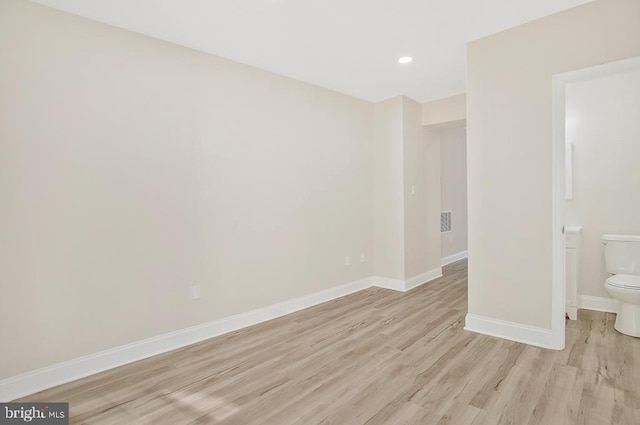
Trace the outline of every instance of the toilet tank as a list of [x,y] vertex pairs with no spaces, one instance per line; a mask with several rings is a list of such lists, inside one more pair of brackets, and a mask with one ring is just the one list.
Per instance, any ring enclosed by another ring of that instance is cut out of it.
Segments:
[[602,240],[603,241],[606,271],[612,274],[629,274],[640,275],[640,235],[603,235]]

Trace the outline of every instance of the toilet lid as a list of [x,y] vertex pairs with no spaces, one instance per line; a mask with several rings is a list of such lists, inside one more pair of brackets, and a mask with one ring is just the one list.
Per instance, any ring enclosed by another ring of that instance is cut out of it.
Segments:
[[612,286],[630,289],[636,289],[640,290],[640,275],[629,275],[619,274],[611,277],[607,279],[607,283]]

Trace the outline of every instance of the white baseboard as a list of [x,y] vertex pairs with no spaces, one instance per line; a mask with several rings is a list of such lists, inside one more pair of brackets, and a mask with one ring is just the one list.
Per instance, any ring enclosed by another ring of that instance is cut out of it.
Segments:
[[19,375],[0,381],[0,402],[6,402],[129,363],[182,347],[291,313],[347,295],[373,286],[373,278],[367,278],[262,308],[161,335],[74,359]]
[[584,309],[597,311],[604,312],[617,313],[619,308],[618,301],[612,298],[591,296],[583,295],[579,295],[579,308]]
[[376,276],[373,277],[373,286],[404,292],[408,291],[419,286],[442,276],[442,268],[440,267],[425,272],[406,280],[395,279]]
[[373,286],[382,288],[394,290],[404,292],[405,284],[403,280],[376,276],[372,277]]
[[404,281],[404,291],[407,291],[417,287],[423,284],[443,276],[442,275],[442,268],[438,266],[438,268],[430,270],[426,272],[413,277]]
[[458,261],[462,259],[468,258],[468,250],[466,250],[445,257],[441,259],[441,266],[445,266],[454,262]]
[[467,314],[465,321],[465,330],[531,345],[549,349],[562,349],[562,347],[555,347],[553,335],[551,329],[540,328],[516,323]]

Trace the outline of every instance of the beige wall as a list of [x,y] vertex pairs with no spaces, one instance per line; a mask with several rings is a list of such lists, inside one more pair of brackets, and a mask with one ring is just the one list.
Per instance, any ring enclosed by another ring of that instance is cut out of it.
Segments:
[[462,94],[424,103],[422,105],[422,122],[425,126],[466,119],[466,95]]
[[374,276],[401,280],[409,279],[439,267],[440,251],[438,241],[440,235],[433,230],[439,231],[439,213],[434,208],[439,208],[439,150],[435,150],[434,144],[439,144],[439,139],[430,139],[421,122],[422,105],[404,96],[400,96],[375,104],[374,159],[374,229]]
[[580,249],[579,279],[579,294],[608,297],[603,283],[610,276],[605,272],[602,239],[602,234],[640,234],[640,119],[640,70],[566,84],[566,138],[573,143],[574,150],[573,163],[573,199],[566,202],[566,225],[583,225]]
[[427,221],[427,258],[429,270],[440,267],[442,255],[441,248],[440,218],[441,206],[441,139],[442,135],[440,131],[432,126],[424,127],[424,135],[426,143],[426,156],[421,164],[425,170],[427,187],[426,192],[428,195],[426,206]]
[[452,225],[451,232],[441,234],[441,258],[467,251],[467,195],[466,144],[466,124],[463,122],[454,127],[442,129],[441,146],[441,184],[442,188],[441,199],[441,211],[452,211]]
[[[345,254],[356,260],[362,251],[372,258],[372,174],[373,104],[211,56],[22,1],[5,0],[0,3],[0,236],[0,341],[0,379],[57,362],[285,300],[372,275],[372,262],[344,264]],[[203,299],[190,300],[188,287],[202,284]]]
[[550,329],[551,321],[551,285],[552,277],[551,238],[552,203],[551,181],[552,151],[551,134],[552,98],[551,79],[554,74],[630,57],[640,55],[640,3],[636,0],[597,0],[590,3],[468,44],[467,71],[469,256],[469,314]]
[[428,160],[431,140],[429,140],[421,123],[422,104],[403,96],[403,134],[404,144],[403,148],[404,158],[404,221],[405,277],[408,279],[434,269],[440,267],[439,256],[435,253],[430,253],[429,244],[429,236],[439,224],[439,216],[429,211],[429,204],[435,202],[434,193],[429,186],[434,183],[427,178],[428,172],[425,164]]
[[403,152],[403,97],[397,97],[375,104],[374,145],[374,162],[373,185],[374,189],[373,216],[373,234],[374,238],[373,252],[374,276],[403,280],[405,276],[404,233],[404,176],[403,169],[404,165]]

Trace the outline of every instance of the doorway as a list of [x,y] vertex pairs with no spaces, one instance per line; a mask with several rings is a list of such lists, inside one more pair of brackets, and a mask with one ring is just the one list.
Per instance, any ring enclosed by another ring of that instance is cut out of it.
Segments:
[[434,202],[430,202],[428,212],[429,216],[440,220],[439,234],[437,227],[430,236],[434,242],[433,251],[439,253],[440,262],[443,267],[468,257],[467,180],[466,118],[427,125],[425,128],[428,132],[428,138],[435,148],[431,150],[432,160],[428,165],[429,173],[428,177],[431,181],[429,188],[434,197]]
[[441,265],[445,266],[468,257],[467,193],[466,129],[466,119],[448,125],[440,129],[441,155],[441,210],[440,214],[441,250]]
[[[580,136],[580,143],[575,138],[577,134],[574,99],[567,99],[568,90],[573,90],[578,83],[593,81],[640,70],[640,57],[637,57],[560,74],[553,77],[553,131],[552,144],[553,166],[552,175],[553,189],[552,248],[553,278],[552,301],[552,331],[557,348],[563,348],[565,337],[565,313],[569,311],[567,307],[567,301],[575,303],[575,308],[603,309],[602,304],[598,305],[591,302],[597,297],[583,294],[584,290],[599,295],[604,295],[593,281],[583,287],[578,277],[576,290],[566,283],[571,281],[574,271],[579,277],[583,261],[578,261],[576,266],[567,255],[564,231],[571,225],[571,230],[580,232],[578,250],[588,249],[588,261],[597,268],[602,268],[597,244],[603,230],[602,226],[596,223],[593,212],[586,214],[578,211],[586,211],[584,204],[585,187],[588,183],[584,168],[576,171],[574,158],[577,153],[584,155],[587,151],[603,153],[602,149],[607,140],[594,140],[593,129],[587,131],[587,135]],[[600,105],[595,105],[589,113],[594,114]],[[592,205],[592,209],[597,209],[602,206],[597,204],[601,199]],[[619,185],[611,188],[612,191],[621,190]],[[606,303],[606,297],[599,297],[601,303]],[[595,157],[593,164],[602,164]],[[597,180],[591,178],[591,187],[597,187],[592,184]],[[574,113],[568,115],[568,105]],[[602,271],[598,269],[596,279]],[[605,93],[600,86],[600,94]],[[596,90],[595,85],[589,90]],[[593,173],[601,173],[595,169]]]

